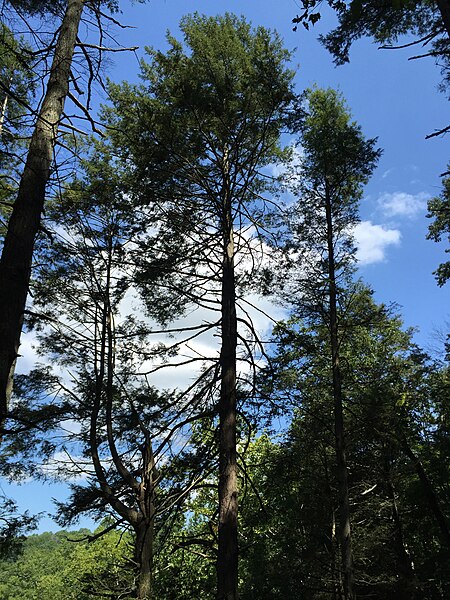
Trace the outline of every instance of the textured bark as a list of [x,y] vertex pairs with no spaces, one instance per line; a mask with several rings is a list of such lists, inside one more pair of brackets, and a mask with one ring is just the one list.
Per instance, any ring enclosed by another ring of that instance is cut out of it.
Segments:
[[59,123],[68,91],[70,70],[79,25],[85,0],[68,0],[67,8],[60,29],[46,92],[30,143],[26,162],[19,186],[18,194],[10,218],[0,261],[0,428],[2,428],[7,414],[14,366],[18,354],[23,317],[28,291],[35,238],[39,227],[44,204],[46,186],[49,179],[54,147]]
[[155,483],[156,477],[154,456],[150,439],[147,437],[142,456],[143,462],[141,481],[138,493],[138,499],[139,507],[142,519],[138,526],[135,530],[136,534],[135,549],[135,560],[139,570],[137,580],[137,596],[138,600],[150,600],[152,597],[152,580],[155,504]]
[[406,455],[412,462],[423,488],[429,507],[435,518],[439,527],[441,533],[441,537],[447,552],[446,551],[447,558],[450,558],[450,531],[445,517],[441,509],[439,501],[431,483],[419,458],[413,452],[406,440],[403,440],[402,448]]
[[327,231],[327,245],[329,270],[328,275],[330,311],[329,318],[332,366],[332,379],[334,406],[336,460],[339,497],[339,540],[341,548],[344,590],[344,600],[351,600],[355,599],[354,588],[354,577],[353,556],[351,538],[350,509],[345,443],[345,432],[343,410],[342,378],[339,361],[339,342],[337,316],[337,299],[332,212],[331,198],[327,187],[325,195],[325,200]]
[[218,551],[217,566],[217,600],[238,600],[238,552],[237,521],[238,505],[236,437],[236,361],[237,329],[235,289],[233,229],[227,155],[225,151],[224,163],[223,206],[222,221],[223,243],[222,292],[222,343],[220,360],[221,364],[221,386],[219,404],[219,486],[218,490],[219,500]]
[[139,569],[137,580],[137,596],[138,600],[150,600],[152,597],[152,569],[153,547],[153,522],[143,521],[136,530],[135,553],[135,560]]

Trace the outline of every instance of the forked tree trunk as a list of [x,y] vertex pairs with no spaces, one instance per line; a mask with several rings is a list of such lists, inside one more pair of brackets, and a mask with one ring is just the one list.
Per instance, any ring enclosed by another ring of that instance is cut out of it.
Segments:
[[348,484],[348,473],[346,459],[343,407],[342,379],[339,361],[339,342],[337,316],[337,298],[335,266],[334,239],[331,198],[327,187],[325,200],[327,232],[327,246],[329,271],[328,276],[330,311],[330,332],[332,376],[332,384],[334,404],[335,436],[335,444],[339,502],[338,522],[339,526],[339,540],[341,548],[344,589],[344,600],[354,600],[355,596],[354,589],[354,576],[353,557],[351,537],[349,491]]
[[236,364],[237,326],[235,292],[233,225],[229,187],[228,160],[225,152],[224,161],[223,207],[222,217],[223,249],[222,284],[222,305],[221,354],[220,358],[221,368],[221,384],[219,404],[219,486],[218,490],[219,500],[218,550],[217,567],[217,600],[238,600],[238,548],[237,525],[238,502],[236,436]]
[[0,432],[3,427],[7,414],[15,362],[18,354],[24,312],[31,272],[31,268],[34,245],[40,222],[44,204],[46,186],[49,179],[54,147],[65,100],[69,90],[70,69],[83,8],[85,0],[69,0],[59,33],[45,96],[30,143],[26,162],[19,186],[18,194],[10,217],[0,263]]

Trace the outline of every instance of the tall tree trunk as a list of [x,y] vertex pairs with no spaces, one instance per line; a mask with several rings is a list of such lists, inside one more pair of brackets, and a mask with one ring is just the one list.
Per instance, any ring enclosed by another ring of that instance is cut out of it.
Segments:
[[69,88],[69,77],[73,54],[84,4],[84,0],[68,0],[67,8],[60,29],[45,96],[30,143],[26,162],[9,222],[0,263],[0,430],[3,427],[7,414],[15,362],[18,354],[22,324],[30,277],[34,243],[39,226],[44,204],[46,186],[49,179],[54,147],[59,123]]
[[220,359],[221,369],[221,386],[219,404],[219,485],[218,489],[219,501],[218,548],[217,569],[217,600],[238,600],[238,548],[237,525],[238,501],[236,435],[236,363],[237,329],[235,290],[233,225],[231,204],[228,159],[227,152],[224,152],[224,172],[222,218],[223,248],[222,287],[222,312],[221,329],[222,343]]
[[441,509],[438,498],[420,460],[415,454],[405,439],[402,442],[402,448],[407,457],[411,460],[421,483],[429,506],[436,520],[440,530],[442,540],[446,549],[446,555],[449,560],[450,556],[450,530],[446,519]]
[[342,378],[339,361],[339,342],[337,316],[337,297],[335,269],[334,239],[332,213],[332,201],[327,185],[325,197],[328,261],[329,269],[328,276],[330,311],[330,331],[332,374],[332,381],[334,405],[335,433],[335,442],[339,499],[339,539],[341,547],[344,585],[344,600],[351,600],[355,599],[354,588],[354,573],[351,537],[349,493],[348,484],[348,475],[345,446],[345,432],[343,410]]

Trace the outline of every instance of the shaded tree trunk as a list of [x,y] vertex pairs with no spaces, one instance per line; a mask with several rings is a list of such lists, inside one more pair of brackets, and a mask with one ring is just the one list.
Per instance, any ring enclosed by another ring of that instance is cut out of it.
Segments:
[[441,509],[438,498],[420,460],[415,454],[405,439],[402,441],[402,448],[407,457],[411,460],[421,483],[426,498],[431,511],[435,517],[441,533],[441,537],[447,550],[446,553],[447,558],[450,558],[450,531],[445,517]]
[[338,541],[336,535],[336,513],[334,505],[334,496],[331,485],[330,480],[328,465],[327,455],[325,450],[324,455],[324,466],[326,485],[330,508],[330,533],[329,537],[330,541],[329,547],[330,557],[330,565],[333,600],[342,600],[342,591],[341,570],[337,559],[338,555]]
[[156,478],[155,467],[155,462],[151,442],[148,435],[142,451],[143,461],[142,475],[138,495],[139,506],[142,518],[139,524],[135,529],[136,533],[135,548],[135,559],[139,570],[138,577],[137,596],[138,600],[150,600],[152,596],[153,545],[154,539],[155,497],[155,482]]
[[135,560],[139,570],[137,578],[137,600],[150,600],[152,597],[152,572],[153,550],[153,522],[148,522],[144,519],[136,529],[135,554]]
[[391,501],[392,511],[392,519],[394,527],[394,547],[397,558],[397,567],[399,583],[397,593],[399,599],[410,600],[414,600],[417,596],[417,589],[418,583],[413,564],[409,553],[406,547],[404,540],[402,523],[398,509],[396,495],[391,476],[391,468],[390,461],[386,458],[384,466],[384,477],[388,496]]
[[334,404],[335,438],[336,461],[339,497],[339,540],[341,547],[344,588],[344,600],[351,600],[355,599],[354,588],[354,577],[353,556],[351,538],[350,511],[348,480],[348,473],[346,460],[345,433],[343,409],[342,376],[339,361],[339,342],[337,316],[337,296],[335,270],[335,262],[331,196],[326,186],[325,199],[327,234],[328,268],[329,284],[329,320],[331,349],[332,377],[332,383]]
[[30,143],[26,162],[19,186],[18,194],[10,218],[0,261],[0,428],[3,428],[7,414],[15,362],[18,354],[23,317],[31,272],[32,259],[35,240],[39,227],[44,204],[46,186],[49,179],[54,147],[65,100],[69,90],[69,78],[73,54],[84,4],[84,0],[69,0],[59,33],[45,96]]
[[224,172],[222,218],[223,247],[222,286],[222,327],[221,331],[222,343],[220,360],[221,368],[221,384],[219,404],[219,486],[218,491],[219,501],[218,550],[217,567],[217,600],[238,600],[238,548],[237,525],[238,501],[237,478],[236,425],[236,362],[237,328],[235,288],[233,227],[227,152],[224,152]]
[[[111,234],[108,238],[104,275],[106,279],[103,294],[103,305],[97,318],[100,337],[95,340],[96,348],[95,354],[98,359],[94,364],[95,378],[95,390],[90,421],[90,451],[97,480],[103,496],[115,511],[133,528],[135,535],[134,551],[135,583],[135,597],[139,600],[152,600],[152,581],[155,503],[156,469],[151,440],[149,431],[141,424],[141,430],[146,439],[140,448],[142,456],[142,467],[139,481],[123,462],[114,440],[113,425],[113,416],[115,352],[113,317],[110,299],[111,282],[113,267],[113,238]],[[122,481],[136,497],[138,509],[125,505],[110,485],[100,459],[98,443],[99,424],[98,420],[102,403],[105,403],[106,429],[108,444],[114,466]]]

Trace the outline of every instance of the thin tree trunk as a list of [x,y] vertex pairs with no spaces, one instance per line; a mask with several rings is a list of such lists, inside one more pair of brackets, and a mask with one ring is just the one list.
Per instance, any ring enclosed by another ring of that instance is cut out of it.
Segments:
[[397,557],[399,585],[397,592],[397,598],[407,600],[414,600],[416,597],[418,583],[411,558],[405,544],[404,540],[402,523],[398,509],[396,496],[391,476],[391,468],[389,460],[386,458],[384,468],[384,475],[388,496],[390,498],[392,507],[392,518],[394,526],[394,546]]
[[339,564],[337,564],[338,547],[338,543],[336,535],[336,512],[334,506],[335,502],[334,501],[333,494],[330,481],[326,451],[324,449],[324,461],[325,477],[330,506],[331,515],[330,532],[330,554],[331,558],[330,562],[333,596],[333,600],[342,600],[342,591],[341,570]]
[[46,91],[39,116],[31,139],[26,162],[9,222],[0,263],[0,430],[3,427],[7,414],[15,362],[18,354],[23,317],[28,291],[35,238],[39,227],[44,204],[46,186],[49,179],[54,147],[59,124],[69,87],[69,77],[73,54],[84,4],[84,0],[68,0],[67,8],[61,25]]
[[5,93],[5,97],[3,102],[1,111],[0,116],[0,135],[2,134],[4,121],[5,119],[8,102],[8,98],[9,98],[7,93]]
[[329,274],[330,330],[332,369],[332,378],[334,405],[335,433],[335,442],[339,499],[339,539],[341,547],[344,585],[344,600],[354,600],[354,573],[351,537],[350,512],[348,481],[348,475],[345,446],[345,432],[343,410],[342,378],[339,361],[339,343],[337,317],[337,296],[335,272],[335,263],[331,197],[327,186],[325,200],[326,208],[327,242]]
[[420,460],[414,453],[405,439],[402,441],[402,448],[408,458],[412,461],[422,486],[429,506],[436,520],[440,530],[442,539],[447,550],[446,554],[448,559],[450,556],[450,531],[445,517],[441,509],[437,496]]
[[219,501],[218,550],[217,567],[217,600],[238,600],[238,548],[237,525],[238,502],[236,436],[236,363],[237,327],[235,291],[233,226],[231,206],[228,157],[225,151],[224,160],[223,211],[222,222],[223,244],[222,291],[222,343],[220,360],[221,366],[221,386],[219,404],[219,485],[218,489]]

